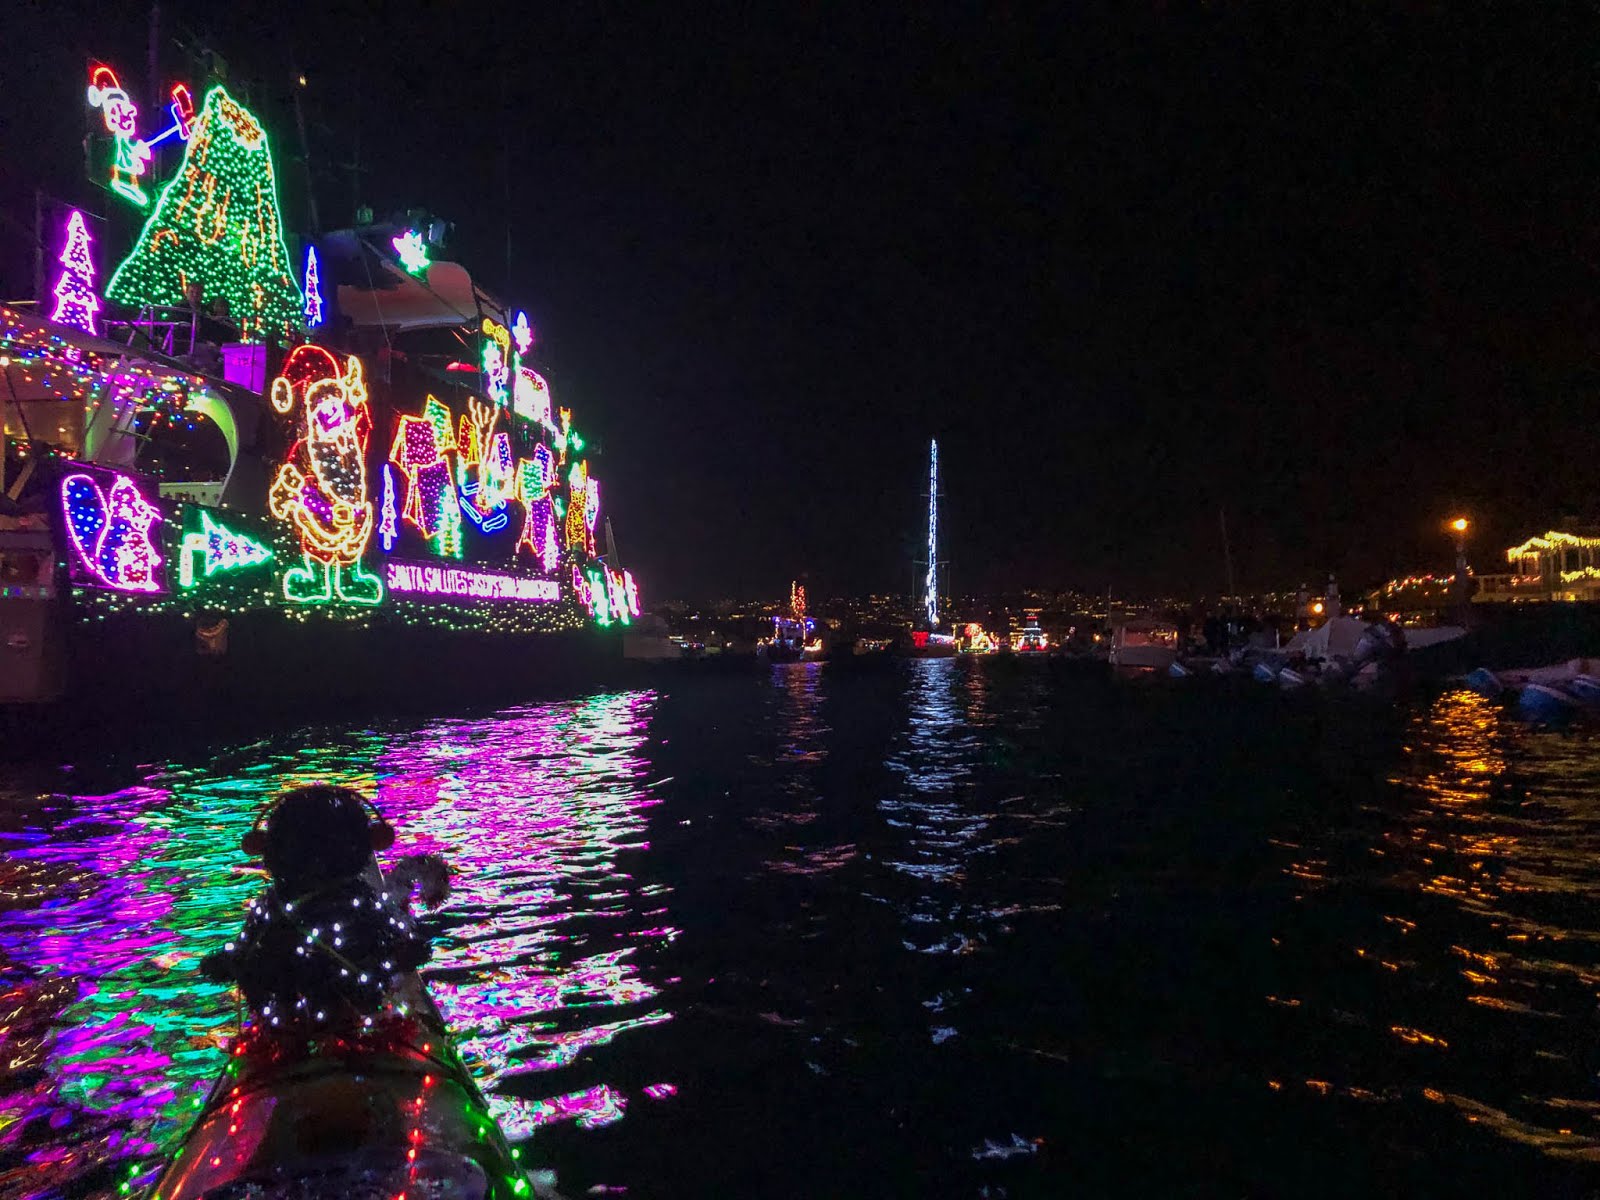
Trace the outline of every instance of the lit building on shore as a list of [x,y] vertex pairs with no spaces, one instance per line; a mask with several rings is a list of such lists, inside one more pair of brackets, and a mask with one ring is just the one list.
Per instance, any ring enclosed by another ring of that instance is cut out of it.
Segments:
[[1600,527],[1582,526],[1570,531],[1553,530],[1532,537],[1506,551],[1506,559],[1512,570],[1507,573],[1481,576],[1475,599],[1481,602],[1579,602],[1600,600]]

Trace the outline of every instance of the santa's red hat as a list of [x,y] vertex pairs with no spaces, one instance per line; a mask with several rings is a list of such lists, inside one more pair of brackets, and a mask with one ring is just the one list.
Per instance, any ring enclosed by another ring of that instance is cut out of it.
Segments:
[[302,344],[295,347],[287,357],[279,376],[273,382],[271,390],[272,405],[280,412],[288,412],[295,402],[305,398],[307,390],[313,383],[341,378],[345,373],[337,357],[324,347],[311,344]]

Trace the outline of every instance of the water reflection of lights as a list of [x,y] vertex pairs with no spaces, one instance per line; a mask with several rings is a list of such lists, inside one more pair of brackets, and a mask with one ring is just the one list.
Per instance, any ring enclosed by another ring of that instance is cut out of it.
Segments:
[[960,790],[972,782],[972,772],[983,748],[970,715],[983,713],[982,705],[970,691],[978,672],[963,680],[963,664],[955,658],[912,660],[909,725],[901,745],[888,764],[903,779],[902,795],[880,801],[879,807],[889,825],[907,830],[910,856],[890,862],[894,869],[928,882],[958,882],[967,856],[986,826],[989,815],[970,811]]
[[[176,765],[152,771],[145,786],[108,795],[73,797],[67,818],[8,839],[0,888],[0,1036],[8,1053],[0,1079],[0,1148],[26,1160],[16,1173],[0,1170],[0,1193],[43,1196],[102,1190],[108,1178],[138,1185],[168,1150],[221,1064],[219,1047],[236,1022],[232,993],[199,977],[195,962],[236,929],[243,905],[261,884],[236,846],[264,799],[293,783],[322,778],[373,790],[402,835],[396,853],[437,848],[457,872],[430,985],[510,1135],[525,1136],[537,1125],[570,1118],[586,1129],[621,1118],[626,1098],[602,1079],[571,1089],[593,1053],[628,1032],[669,1019],[647,977],[650,954],[677,935],[667,916],[665,888],[635,881],[623,856],[648,849],[642,745],[653,696],[636,693],[526,708],[483,721],[442,723],[391,737],[373,731],[332,734],[315,745],[249,747],[250,765],[228,773]],[[558,1095],[537,1081],[560,1074]]]
[[[990,815],[974,810],[974,771],[983,751],[977,728],[984,722],[981,691],[975,692],[973,680],[980,676],[957,659],[912,660],[907,727],[887,765],[902,780],[898,795],[881,799],[878,807],[886,824],[904,838],[901,851],[887,857],[888,865],[908,882],[895,904],[905,924],[901,944],[914,953],[960,956],[972,952],[983,937],[982,927],[989,915],[973,908],[963,896],[964,875],[972,855],[980,851]],[[944,1024],[929,1029],[936,1043],[955,1035],[955,1026]]]
[[824,665],[818,661],[780,666],[773,669],[774,684],[780,689],[783,701],[779,716],[785,742],[779,757],[788,761],[812,763],[821,762],[826,756],[826,737],[830,731],[820,714]]
[[[747,818],[749,824],[763,832],[788,836],[794,831],[818,822],[818,774],[828,759],[828,743],[833,730],[823,716],[825,665],[819,661],[773,666],[771,676],[776,702],[772,716],[778,742],[770,762],[777,770],[773,778],[775,798],[783,803],[765,807]],[[852,843],[818,847],[785,843],[782,857],[768,859],[763,865],[774,874],[797,876],[824,875],[854,860],[858,850]]]
[[[1504,1137],[1554,1154],[1589,1158],[1600,1154],[1600,1126],[1574,1131],[1572,1104],[1593,1105],[1579,1044],[1586,1040],[1600,975],[1594,969],[1594,947],[1600,940],[1590,898],[1600,886],[1600,808],[1593,799],[1593,731],[1568,736],[1527,728],[1474,692],[1448,691],[1411,715],[1398,768],[1389,775],[1390,802],[1372,815],[1379,822],[1365,847],[1311,828],[1299,842],[1279,842],[1287,853],[1283,873],[1303,888],[1310,921],[1355,920],[1346,960],[1311,960],[1304,978],[1293,981],[1292,1019],[1322,1026],[1306,1043],[1321,1046],[1328,1057],[1311,1061],[1324,1094],[1357,1097],[1393,1095],[1377,1084],[1363,1089],[1352,1076],[1357,1063],[1384,1061],[1350,1042],[1371,1035],[1396,1039],[1430,1079],[1425,1095]],[[1350,972],[1372,998],[1370,1024],[1352,1025],[1346,1008]],[[1350,895],[1379,894],[1385,911],[1351,913]]]

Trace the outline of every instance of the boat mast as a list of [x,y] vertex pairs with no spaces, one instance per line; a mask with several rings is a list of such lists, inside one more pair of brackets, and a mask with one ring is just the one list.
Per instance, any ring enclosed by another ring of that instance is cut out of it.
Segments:
[[931,442],[928,527],[927,568],[924,587],[926,620],[930,631],[938,626],[937,545],[938,523],[938,460],[937,443],[936,439]]

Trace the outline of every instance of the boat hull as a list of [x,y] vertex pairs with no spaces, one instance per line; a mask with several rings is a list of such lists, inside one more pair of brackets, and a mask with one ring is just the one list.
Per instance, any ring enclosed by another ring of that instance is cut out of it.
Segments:
[[45,741],[92,731],[99,742],[126,734],[143,739],[158,731],[248,731],[281,719],[335,718],[354,710],[366,715],[437,712],[444,706],[509,704],[596,686],[625,686],[632,674],[613,631],[591,630],[544,634],[499,634],[414,627],[365,627],[338,621],[301,621],[267,610],[230,616],[224,653],[208,654],[198,648],[194,623],[176,615],[128,614],[60,626],[53,653],[60,655],[59,686],[42,699],[0,704],[0,759],[10,749],[29,754]]
[[1114,647],[1110,656],[1111,665],[1115,667],[1136,669],[1167,670],[1176,662],[1176,651],[1163,646],[1147,645],[1145,646],[1124,646]]
[[364,1041],[331,1045],[243,1042],[230,1052],[230,1062],[180,1149],[156,1183],[150,1200],[197,1200],[217,1196],[273,1200],[327,1195],[350,1200],[439,1195],[466,1200],[515,1200],[533,1193],[513,1151],[488,1113],[488,1105],[450,1045],[442,1022],[430,1003],[423,1006],[424,1019]]

